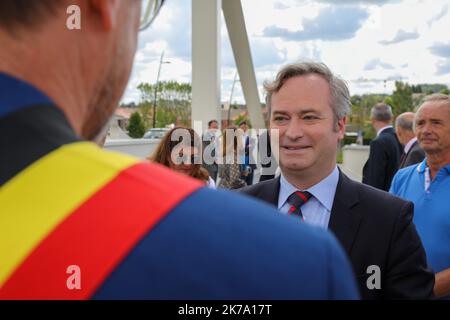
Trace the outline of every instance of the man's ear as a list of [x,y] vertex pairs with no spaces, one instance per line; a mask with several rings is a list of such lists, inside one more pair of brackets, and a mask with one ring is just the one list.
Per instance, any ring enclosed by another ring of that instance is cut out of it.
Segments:
[[103,27],[106,31],[110,31],[116,23],[116,18],[118,7],[117,0],[88,0],[90,4],[92,10],[101,18],[101,22]]
[[338,120],[337,127],[338,125],[339,139],[339,140],[343,140],[345,136],[345,128],[347,121],[347,117],[343,117],[342,119]]

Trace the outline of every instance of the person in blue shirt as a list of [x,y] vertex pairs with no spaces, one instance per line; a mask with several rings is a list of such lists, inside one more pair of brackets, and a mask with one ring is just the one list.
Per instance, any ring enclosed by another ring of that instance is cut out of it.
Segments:
[[426,159],[421,163],[401,169],[394,177],[390,192],[414,203],[414,221],[426,251],[429,263],[436,273],[435,290],[436,297],[444,297],[450,300],[450,170],[450,96],[441,94],[435,94],[426,98],[416,114],[415,121],[415,131],[421,148],[425,151]]
[[137,46],[138,31],[152,22],[163,1],[147,0],[148,7],[141,11],[141,1],[73,0],[70,4],[79,8],[82,16],[81,31],[67,28],[67,1],[1,0],[0,6],[0,151],[0,295],[0,299],[358,299],[358,294],[351,267],[343,250],[331,234],[305,225],[290,217],[281,217],[270,207],[239,195],[211,190],[195,180],[173,172],[157,164],[143,163],[130,157],[102,150],[89,141],[100,135],[119,102],[127,84]]

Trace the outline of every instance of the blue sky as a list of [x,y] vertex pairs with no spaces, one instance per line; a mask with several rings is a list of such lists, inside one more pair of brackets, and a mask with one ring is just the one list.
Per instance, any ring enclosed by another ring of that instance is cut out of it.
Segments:
[[[261,98],[263,99],[262,83],[273,78],[280,67],[287,63],[304,60],[323,61],[336,73],[346,80],[352,94],[377,93],[392,93],[396,79],[412,84],[425,83],[441,83],[450,85],[450,1],[443,0],[242,0],[242,4]],[[130,81],[123,102],[139,102],[140,96],[136,88],[140,82],[155,83],[161,52],[165,50],[165,59],[171,63],[162,65],[161,80],[191,81],[191,0],[166,0],[167,4],[163,8],[159,17],[151,28],[140,34],[139,48]],[[222,18],[222,102],[228,102],[236,68],[225,24]],[[242,91],[238,82],[232,100],[243,104]]]

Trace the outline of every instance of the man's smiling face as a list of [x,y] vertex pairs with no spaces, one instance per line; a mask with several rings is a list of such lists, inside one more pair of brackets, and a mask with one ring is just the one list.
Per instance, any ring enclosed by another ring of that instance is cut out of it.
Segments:
[[[283,171],[303,171],[313,174],[319,174],[335,165],[338,141],[344,137],[345,120],[341,120],[336,124],[334,113],[330,105],[330,88],[328,83],[322,76],[315,74],[302,75],[288,79],[283,85],[280,90],[272,95],[270,129],[279,130],[279,158],[280,166]],[[277,141],[272,142],[277,146]]]

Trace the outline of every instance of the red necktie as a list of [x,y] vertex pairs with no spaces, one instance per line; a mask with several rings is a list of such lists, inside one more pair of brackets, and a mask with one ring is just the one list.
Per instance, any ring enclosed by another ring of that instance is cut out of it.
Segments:
[[296,215],[300,217],[304,220],[304,218],[301,210],[301,206],[307,202],[312,196],[312,194],[306,191],[302,192],[303,191],[296,191],[290,195],[287,201],[291,206],[288,212],[290,214]]

